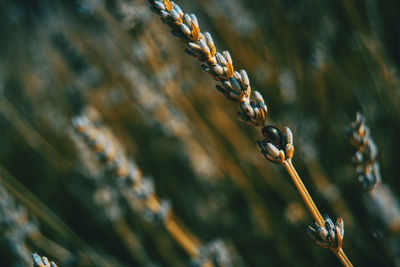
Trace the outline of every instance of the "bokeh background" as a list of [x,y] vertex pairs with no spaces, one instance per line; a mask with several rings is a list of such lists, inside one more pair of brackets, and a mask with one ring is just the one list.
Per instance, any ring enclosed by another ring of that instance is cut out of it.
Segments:
[[[112,131],[129,156],[155,184],[156,195],[169,201],[176,217],[205,245],[216,240],[223,241],[229,253],[228,257],[233,266],[341,266],[334,254],[317,246],[304,231],[312,221],[288,175],[282,167],[265,161],[254,142],[261,138],[259,130],[240,123],[236,118],[237,108],[214,89],[215,82],[202,72],[198,63],[184,53],[184,44],[175,39],[157,15],[151,12],[146,0],[4,1],[0,3],[0,157],[1,196],[0,266],[24,266],[29,264],[31,251],[48,256],[61,266],[187,266],[191,260],[160,224],[130,210],[110,181],[104,197],[96,181],[105,175],[103,167],[73,130],[71,121],[73,117],[89,110]],[[271,124],[292,127],[295,147],[294,164],[321,211],[333,218],[343,217],[345,224],[344,250],[355,266],[400,266],[400,167],[400,28],[400,1],[354,0],[319,1],[199,0],[179,0],[179,4],[186,13],[196,13],[202,30],[211,32],[218,50],[230,50],[235,66],[246,69],[254,89],[260,91],[266,100]],[[379,151],[377,159],[381,165],[382,185],[374,193],[367,192],[357,180],[352,158],[353,152],[344,130],[355,118],[356,110],[363,113]],[[103,198],[115,200],[113,205],[104,205]],[[118,220],[109,220],[114,211],[119,214]],[[134,239],[140,246],[131,246]]]

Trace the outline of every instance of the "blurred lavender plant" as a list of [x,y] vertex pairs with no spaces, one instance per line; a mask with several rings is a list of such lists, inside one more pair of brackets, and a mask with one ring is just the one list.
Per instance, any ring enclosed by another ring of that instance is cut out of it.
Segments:
[[363,199],[367,208],[372,216],[377,217],[382,220],[385,227],[391,232],[398,234],[400,233],[400,203],[389,186],[384,183],[380,183],[374,190],[369,192]]
[[190,266],[193,267],[202,267],[209,260],[216,266],[230,267],[233,266],[231,261],[230,258],[230,254],[225,244],[222,240],[218,239],[218,240],[211,241],[211,242],[200,248],[200,255],[195,259],[191,261]]
[[365,188],[369,190],[373,190],[381,181],[381,177],[379,164],[376,160],[378,150],[370,134],[370,130],[366,123],[366,119],[361,113],[357,112],[356,116],[356,120],[346,129],[346,134],[348,135],[350,143],[355,149],[355,153],[352,159],[356,166],[357,177],[359,181]]
[[31,261],[30,252],[27,243],[28,237],[39,233],[38,227],[29,219],[28,211],[21,205],[15,202],[14,197],[8,193],[4,186],[0,184],[0,230],[9,247],[16,257],[16,262],[18,262],[22,265],[30,265]]
[[[84,115],[80,115],[73,118],[72,123],[77,133],[83,137],[87,143],[96,154],[99,160],[103,162],[108,170],[117,178],[118,189],[128,202],[135,212],[142,212],[144,218],[164,225],[166,229],[177,242],[192,258],[204,260],[205,265],[201,264],[203,266],[208,266],[214,257],[209,253],[204,254],[197,238],[184,229],[181,225],[176,222],[173,216],[170,203],[168,201],[159,199],[154,190],[154,183],[152,179],[148,177],[143,177],[142,173],[135,163],[126,156],[122,147],[119,146],[118,142],[111,132],[101,128]],[[223,259],[229,258],[225,252]]]

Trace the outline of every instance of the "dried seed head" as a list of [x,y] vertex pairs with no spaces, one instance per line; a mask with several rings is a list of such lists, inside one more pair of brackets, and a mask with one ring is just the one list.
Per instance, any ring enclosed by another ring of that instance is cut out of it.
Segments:
[[343,219],[339,217],[336,222],[335,226],[337,234],[340,234],[341,237],[345,236],[344,235],[344,221]]
[[234,73],[233,78],[237,80],[241,83],[241,76],[239,72],[238,71],[234,71]]
[[190,49],[194,52],[201,52],[201,47],[200,45],[193,42],[189,42],[188,45]]
[[284,137],[282,133],[277,127],[271,126],[266,126],[262,128],[262,134],[267,142],[272,143],[278,149],[282,149],[282,145],[284,141]]
[[261,95],[256,91],[255,92],[256,101],[252,100],[248,102],[248,98],[246,98],[245,92],[242,91],[239,99],[242,103],[241,102],[239,107],[240,107],[242,111],[238,114],[238,118],[243,122],[251,126],[263,126],[266,119],[267,112],[267,108]]
[[181,19],[183,18],[184,14],[182,10],[179,6],[174,3],[173,4],[175,10],[179,15]]
[[201,51],[202,51],[204,55],[203,56],[207,59],[209,59],[211,56],[211,52],[207,44],[205,39],[204,38],[200,38],[198,42],[199,46],[201,47]]
[[344,233],[344,223],[342,218],[338,218],[334,225],[332,221],[329,217],[325,215],[324,218],[324,227],[320,226],[314,220],[314,227],[308,226],[306,230],[310,237],[314,239],[318,245],[325,248],[329,248],[336,251],[340,250],[342,245]]
[[240,85],[236,79],[232,77],[232,78],[229,79],[230,82],[232,86],[231,88],[238,94],[242,93],[242,89]]
[[169,16],[169,13],[167,11],[163,10],[161,10],[160,13],[161,19],[163,23],[166,23]]
[[[264,138],[263,142],[258,142],[261,151],[267,159],[275,163],[282,163],[286,160],[288,160],[292,158],[294,150],[293,143],[293,136],[289,128],[285,126],[284,133],[274,126],[264,126],[261,131]],[[260,147],[260,144],[266,144],[264,145]],[[278,150],[279,154],[276,152]]]
[[[249,99],[250,97],[251,91],[249,79],[245,70],[241,69],[243,70],[240,70],[240,75],[241,79],[240,79],[242,87],[243,92],[246,99]],[[257,97],[257,94],[260,95],[257,91],[255,91],[256,98],[258,101]]]
[[173,8],[170,12],[170,14],[172,18],[174,21],[179,21],[180,23],[181,19],[179,13],[174,9]]
[[218,76],[222,76],[223,74],[223,67],[219,66],[221,65],[216,64],[214,65],[212,66],[214,67],[212,67],[214,71]]
[[293,139],[293,135],[289,127],[285,127],[284,130],[285,134],[285,152],[287,159],[291,159],[293,156],[294,152]]
[[266,107],[265,102],[262,96],[258,91],[254,91],[255,96],[256,100],[256,101],[261,108],[264,109],[265,113],[267,113],[267,105]]
[[168,0],[162,0],[162,2],[168,12],[172,10],[173,7],[170,1]]
[[241,102],[243,103],[239,103],[241,104],[239,105],[241,109],[249,118],[254,117],[255,114],[254,109],[250,104],[246,102]]
[[[251,100],[251,89],[249,79],[245,70],[235,71],[232,58],[229,52],[225,51],[221,54],[216,51],[214,40],[209,32],[201,33],[197,19],[194,14],[185,14],[178,5],[171,1],[167,0],[155,0],[150,2],[153,9],[159,10],[162,20],[172,28],[173,34],[188,42],[189,49],[185,50],[186,53],[206,63],[206,66],[202,66],[203,70],[205,71],[214,79],[222,82],[222,86],[218,85],[217,89],[229,99],[240,104],[244,102],[250,105],[251,109],[244,105],[242,111],[237,114],[240,121],[252,126],[261,126],[265,124],[267,112],[267,108],[261,95],[255,91],[255,100]],[[288,149],[292,148],[289,145]]]
[[278,164],[282,164],[285,159],[285,156],[283,151],[278,149],[277,147],[272,144],[267,142],[266,140],[261,140],[263,141],[257,141],[257,144],[259,148],[261,153],[263,154],[266,159],[270,161]]
[[221,53],[217,52],[216,52],[215,56],[217,60],[217,64],[218,63],[222,65],[227,65],[228,63],[225,58]]
[[333,236],[335,236],[335,227],[332,221],[329,217],[326,216],[325,219],[325,228],[328,233],[329,238],[332,239]]
[[164,10],[166,9],[165,5],[159,1],[154,1],[154,4],[153,4],[157,11]]
[[232,64],[232,59],[230,55],[229,51],[223,51],[223,55],[226,60],[228,64]]
[[199,28],[197,19],[195,15],[193,14],[190,15],[192,21],[191,28],[191,33],[192,41],[194,42],[198,42],[200,34],[200,28]]
[[192,20],[192,24],[194,24],[198,29],[199,26],[197,18],[195,15],[196,14],[190,14],[191,20]]
[[267,142],[266,144],[266,148],[268,152],[269,155],[273,158],[279,158],[280,156],[280,151],[276,146],[272,144]]
[[236,95],[232,92],[229,89],[228,91],[224,85],[224,87],[217,85],[216,84],[216,89],[220,92],[226,97],[230,100],[236,102],[237,100],[238,95]]
[[186,37],[190,38],[191,34],[191,31],[188,26],[183,23],[180,25],[180,28],[182,32]]
[[216,49],[214,43],[214,42],[210,33],[206,32],[205,35],[206,40],[207,44],[210,49],[211,56],[214,57],[216,53]]
[[271,161],[280,164],[282,164],[285,159],[285,156],[283,151],[282,150],[278,150],[275,146],[270,143],[266,143],[266,147],[268,152],[266,155],[266,157]]
[[234,69],[232,59],[228,51],[224,51],[223,54],[223,55],[225,58],[227,62],[227,66],[226,64],[227,69],[226,74],[227,78],[229,78],[233,77],[234,71]]
[[192,19],[191,19],[190,15],[186,14],[184,14],[183,21],[184,19],[184,24],[188,25],[186,26],[190,28],[191,28],[192,23]]

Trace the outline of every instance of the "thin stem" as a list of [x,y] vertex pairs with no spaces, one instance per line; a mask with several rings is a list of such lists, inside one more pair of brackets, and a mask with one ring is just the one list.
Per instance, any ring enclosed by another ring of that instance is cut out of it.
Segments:
[[339,252],[335,252],[334,250],[334,252],[340,260],[344,266],[353,266],[349,259],[347,257],[342,249],[340,249]]
[[283,163],[285,167],[292,179],[303,200],[310,212],[316,222],[322,227],[324,227],[324,220],[322,216],[316,207],[312,199],[299,176],[293,166],[290,160],[288,160]]
[[[305,204],[309,210],[314,219],[321,227],[325,227],[324,224],[324,220],[322,216],[311,197],[309,193],[293,165],[290,159],[283,162],[283,164],[288,172],[292,179]],[[347,257],[341,248],[338,250],[331,249],[338,258],[342,262],[343,266],[350,267],[354,266]]]

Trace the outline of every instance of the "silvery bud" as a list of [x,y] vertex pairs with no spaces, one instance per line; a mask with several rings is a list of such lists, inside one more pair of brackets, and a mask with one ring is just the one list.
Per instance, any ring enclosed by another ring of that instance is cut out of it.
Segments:
[[324,216],[325,221],[324,222],[324,227],[319,225],[314,221],[314,226],[307,226],[307,232],[311,238],[315,240],[317,244],[324,248],[329,248],[338,251],[341,249],[344,235],[344,223],[342,218],[338,218],[335,224],[332,221],[328,216]]
[[275,163],[282,164],[286,160],[288,160],[292,158],[294,150],[293,143],[293,137],[292,133],[288,127],[284,127],[284,132],[282,132],[277,128],[273,126],[266,126],[262,128],[262,133],[265,139],[261,141],[257,141],[257,145],[258,145],[261,152],[268,160]]

